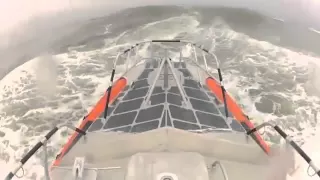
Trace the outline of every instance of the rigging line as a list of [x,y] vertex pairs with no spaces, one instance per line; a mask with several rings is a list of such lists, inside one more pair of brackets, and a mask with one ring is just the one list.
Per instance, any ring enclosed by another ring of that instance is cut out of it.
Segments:
[[110,80],[110,84],[107,90],[107,96],[105,108],[104,115],[104,119],[106,119],[109,106],[109,103],[111,94],[113,81],[115,72],[115,68],[114,70],[113,68]]
[[136,44],[135,46],[132,46],[121,53],[118,53],[118,54],[114,62],[113,63],[113,67],[110,79],[110,83],[108,88],[107,91],[107,96],[105,108],[104,113],[104,119],[106,119],[108,111],[110,99],[112,88],[115,72],[116,67],[118,60],[120,56],[125,54],[129,52],[137,46],[140,44]]
[[[317,167],[312,159],[300,148],[296,142],[292,140],[292,138],[283,131],[278,125],[274,125],[270,123],[266,122],[264,123],[259,125],[252,129],[247,132],[247,135],[249,135],[257,131],[263,127],[268,126],[272,127],[281,137],[285,139],[288,144],[290,144],[293,149],[303,158],[314,171],[316,175],[317,174],[320,178],[320,168]],[[310,175],[309,171],[308,174]],[[313,176],[312,174],[311,176]]]
[[218,68],[218,72],[220,83],[222,93],[223,97],[224,104],[225,114],[226,118],[228,118],[228,111],[227,102],[226,98],[224,85],[222,75],[221,70],[222,69]]
[[115,73],[116,63],[120,55],[121,54],[118,54],[114,63],[110,79],[109,86],[107,90],[107,97],[105,106],[104,115],[104,119],[106,119],[108,111],[110,98],[112,89],[113,82]]

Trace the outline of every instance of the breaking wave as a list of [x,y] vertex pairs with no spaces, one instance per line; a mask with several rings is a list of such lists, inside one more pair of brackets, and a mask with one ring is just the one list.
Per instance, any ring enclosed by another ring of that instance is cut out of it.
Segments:
[[[313,112],[320,110],[320,90],[317,85],[320,81],[318,74],[320,66],[316,51],[308,46],[301,49],[294,43],[278,40],[285,35],[280,32],[285,28],[276,21],[272,21],[268,18],[246,10],[217,8],[214,12],[210,8],[150,7],[129,9],[109,16],[91,20],[88,24],[65,40],[68,45],[61,48],[54,54],[39,55],[16,68],[6,75],[0,82],[1,93],[0,98],[0,138],[0,166],[2,170],[0,177],[5,176],[15,162],[38,141],[39,137],[55,125],[69,121],[76,125],[95,103],[107,88],[112,62],[118,51],[136,42],[149,39],[167,39],[176,38],[187,39],[202,44],[216,54],[222,63],[223,74],[227,89],[252,119],[256,123],[271,121],[279,124],[302,145],[316,134],[316,123]],[[43,175],[41,163],[42,154],[38,153],[36,157],[32,158],[26,165],[26,179],[35,178],[39,179]],[[49,157],[51,161],[71,132],[65,129],[58,133],[48,144]],[[275,143],[279,143],[281,138],[272,131],[267,129],[264,138]],[[149,49],[147,44],[139,50],[139,56],[149,56]],[[124,67],[118,66],[117,77],[123,72]],[[190,53],[190,48],[184,47],[183,52]],[[171,57],[178,57],[178,53],[171,52]],[[211,63],[212,70],[215,64]]]

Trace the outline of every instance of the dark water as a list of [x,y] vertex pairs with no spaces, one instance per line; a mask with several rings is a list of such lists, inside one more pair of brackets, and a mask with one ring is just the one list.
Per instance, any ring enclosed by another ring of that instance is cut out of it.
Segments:
[[[284,23],[250,10],[235,8],[207,7],[188,7],[166,6],[149,6],[145,7],[132,8],[120,11],[107,16],[74,22],[61,24],[53,26],[50,22],[58,24],[59,19],[63,18],[58,15],[47,20],[44,18],[38,21],[33,22],[24,33],[26,37],[16,37],[13,41],[23,39],[19,44],[15,44],[6,49],[0,49],[0,57],[2,65],[0,69],[0,78],[22,63],[39,55],[44,53],[57,54],[66,52],[68,47],[72,46],[85,45],[83,51],[95,49],[104,46],[103,39],[118,35],[126,30],[132,30],[144,24],[183,14],[191,14],[198,13],[198,19],[202,25],[212,23],[213,19],[220,16],[233,30],[246,34],[253,38],[260,40],[267,41],[280,46],[287,47],[296,51],[308,52],[316,55],[320,55],[320,35],[309,30],[308,26],[295,23]],[[113,33],[104,35],[102,34],[106,24],[112,24],[110,31]]]
[[[180,32],[176,37],[191,40],[203,45],[211,50],[213,38],[218,43],[226,40],[226,44],[218,45],[214,50],[220,61],[226,64],[225,71],[237,70],[237,75],[247,77],[242,84],[247,86],[256,81],[262,86],[258,89],[250,88],[249,92],[252,97],[258,97],[262,96],[260,101],[255,104],[256,108],[261,112],[270,113],[280,116],[294,114],[294,102],[286,98],[271,94],[264,95],[264,92],[292,92],[298,83],[306,83],[309,77],[306,69],[300,69],[294,66],[278,65],[277,61],[286,55],[281,52],[271,55],[273,50],[263,50],[250,44],[247,38],[269,42],[276,46],[285,47],[293,51],[316,55],[320,55],[320,35],[308,30],[308,26],[284,23],[250,10],[236,8],[214,7],[190,7],[168,6],[148,6],[128,9],[114,13],[108,16],[104,16],[62,25],[57,25],[53,28],[45,27],[46,22],[42,21],[42,26],[27,29],[27,33],[31,34],[26,41],[12,47],[7,51],[0,52],[1,58],[10,64],[2,66],[1,77],[24,62],[45,53],[53,55],[64,53],[69,53],[69,57],[78,58],[69,52],[68,48],[80,46],[76,51],[83,52],[100,49],[106,46],[114,46],[118,44],[131,43],[148,39],[152,33],[165,32],[170,32],[171,28],[178,28],[185,25],[183,20],[166,23],[150,32],[141,30],[142,27],[149,23],[157,22],[182,15],[192,17],[200,24],[196,25],[205,29],[200,32]],[[6,113],[12,115],[21,116],[34,107],[38,103],[37,107],[45,106],[40,99],[30,101],[30,105],[20,102],[5,107]],[[89,65],[82,67],[70,67],[74,70],[72,75],[76,77],[82,74],[90,73],[100,76],[103,70]],[[229,29],[243,35],[243,37],[230,39],[224,35],[220,38],[215,37],[216,35],[210,34],[212,29]],[[254,66],[248,62],[242,60],[241,56],[247,54],[258,54],[253,61],[264,63],[269,67]],[[91,56],[95,62],[106,61],[111,57],[107,54]],[[92,93],[93,89],[89,83],[80,83],[78,87],[88,87],[88,93]],[[70,93],[78,89],[71,84],[63,92]],[[66,68],[58,66],[59,74],[63,74]],[[275,113],[273,104],[281,104]],[[264,77],[262,81],[254,77],[258,75]],[[32,96],[32,91],[20,98]],[[113,39],[110,43],[106,45],[105,39]],[[57,106],[57,102],[50,102],[49,105]],[[32,89],[35,85],[29,85],[25,87]],[[105,33],[106,27],[110,33]],[[64,83],[63,77],[59,82]],[[269,71],[270,67],[273,67],[273,71]],[[298,101],[302,104],[308,102]],[[125,32],[124,36],[118,36]]]
[[[9,49],[0,51],[3,62],[11,62],[2,66],[1,77],[24,62],[40,55],[47,53],[52,55],[66,53],[71,57],[77,60],[77,55],[71,54],[67,48],[81,46],[77,48],[77,52],[85,52],[126,43],[132,43],[148,39],[150,34],[162,32],[166,33],[192,22],[185,20],[173,20],[158,27],[147,31],[142,29],[145,25],[174,17],[183,16],[191,17],[198,22],[198,27],[204,29],[197,32],[181,31],[176,38],[188,39],[204,45],[208,49],[212,50],[212,39],[217,43],[226,41],[226,43],[219,45],[213,50],[225,67],[226,72],[233,72],[233,76],[245,76],[240,84],[246,86],[251,98],[261,97],[260,102],[254,102],[257,110],[266,113],[270,113],[280,117],[294,114],[298,105],[312,105],[306,100],[294,101],[276,94],[278,92],[284,92],[288,94],[295,92],[297,84],[305,84],[309,79],[308,69],[303,69],[290,65],[280,65],[276,62],[287,55],[282,52],[273,53],[273,49],[266,50],[252,45],[248,40],[252,39],[269,42],[274,45],[291,49],[292,51],[320,55],[320,35],[308,30],[308,27],[296,24],[287,24],[250,10],[236,8],[214,7],[189,7],[167,6],[149,6],[128,9],[114,13],[108,16],[104,16],[57,26],[53,28],[45,27],[44,21],[41,27],[27,29],[31,34],[26,41],[20,44],[16,44]],[[100,64],[107,61],[111,56],[107,54],[91,55],[91,62],[84,66],[72,65],[67,68],[63,66],[58,66],[58,73],[61,77],[60,84],[65,83],[65,71],[69,69],[74,77],[86,74],[93,74],[99,77],[105,76],[106,70]],[[27,103],[18,101],[8,105],[3,109],[8,116],[21,117],[31,109],[44,106],[43,97],[31,99]],[[84,94],[91,94],[97,84],[86,80],[73,79],[72,83],[66,84],[61,90],[60,95],[73,93],[82,88]],[[228,37],[224,35],[219,38],[211,32],[217,29],[221,29],[226,32],[231,30],[240,34],[241,38]],[[21,95],[22,99],[35,96],[36,90],[28,91],[35,88],[34,84],[28,84],[30,78],[23,77],[27,79],[21,82],[27,84],[24,90],[29,92]],[[241,58],[245,55],[254,55],[254,63],[264,63],[264,66],[255,66]],[[58,108],[58,94],[55,101],[47,102],[49,107]],[[248,87],[254,81],[261,85],[258,89]],[[82,108],[74,119],[81,118]],[[6,91],[5,98],[11,97],[10,92]],[[71,98],[77,99],[77,97],[64,98],[67,102]],[[106,44],[105,39],[113,39]],[[6,99],[6,104],[14,99]],[[27,119],[39,118],[26,116]],[[73,108],[79,109],[79,104]],[[107,27],[109,33],[105,33]],[[274,109],[275,103],[278,108]],[[90,63],[95,64],[91,67]],[[68,112],[65,117],[69,116]]]
[[[141,7],[129,9],[104,17],[93,19],[85,25],[82,28],[67,39],[68,45],[74,46],[77,45],[86,45],[90,49],[98,47],[98,43],[94,45],[92,43],[104,38],[115,35],[126,30],[131,30],[144,24],[183,14],[192,15],[196,12],[198,13],[198,20],[202,23],[199,25],[204,25],[212,23],[213,19],[220,16],[233,30],[243,33],[258,40],[267,41],[279,46],[286,47],[299,51],[311,52],[320,55],[320,35],[309,30],[308,26],[304,26],[300,24],[290,23],[285,23],[265,16],[256,12],[249,10],[234,8],[195,7],[191,8],[171,6],[152,6],[148,7]],[[115,24],[115,26],[111,26],[110,32],[114,32],[105,36],[101,35],[96,35],[104,29],[104,24]],[[277,40],[273,38],[277,36]],[[64,51],[64,49],[59,50]]]
[[[28,128],[22,136],[27,137],[19,144],[9,144],[13,148],[22,147],[26,150],[30,147],[29,142],[45,131],[49,130],[54,124],[68,120],[76,122],[86,114],[86,108],[82,99],[91,99],[95,101],[100,97],[92,95],[101,83],[109,81],[105,78],[109,73],[111,59],[115,52],[110,53],[98,52],[81,58],[79,54],[114,46],[149,39],[153,33],[165,36],[173,31],[179,32],[175,37],[194,41],[203,45],[215,53],[223,64],[223,73],[232,93],[236,94],[236,99],[250,114],[250,108],[254,108],[264,116],[271,115],[277,119],[272,119],[287,129],[303,131],[302,122],[311,123],[308,112],[312,109],[320,110],[320,101],[318,97],[308,93],[304,85],[311,79],[317,79],[316,75],[310,78],[310,69],[315,71],[319,69],[298,66],[296,62],[291,62],[286,52],[273,48],[285,47],[293,51],[320,56],[320,35],[308,30],[308,27],[292,23],[285,23],[249,10],[217,7],[203,7],[149,6],[128,9],[105,16],[58,26],[54,28],[31,28],[27,31],[32,34],[22,43],[18,43],[6,50],[0,50],[1,63],[5,62],[0,71],[0,78],[16,67],[29,60],[43,54],[49,54],[46,59],[53,59],[52,55],[58,55],[64,53],[69,57],[68,61],[57,65],[58,80],[48,87],[56,86],[57,90],[53,97],[48,98],[38,93],[34,78],[30,75],[21,75],[22,94],[15,95],[9,90],[0,94],[3,98],[0,102],[3,107],[0,112],[9,122],[2,126],[19,134],[23,126]],[[54,64],[40,64],[38,68],[41,73],[48,73],[46,68],[54,66]],[[279,143],[279,139],[271,133],[266,133],[269,139]],[[47,111],[27,113],[33,109],[47,107]],[[13,157],[12,153],[4,151],[0,156]],[[268,48],[262,47],[261,41],[271,42]],[[48,147],[52,152],[56,152],[60,145]],[[248,105],[240,99],[250,99],[252,103]],[[69,47],[77,47],[76,53],[70,51]],[[56,111],[62,107],[66,107],[66,111]],[[63,131],[61,135],[64,139],[67,133]],[[165,20],[157,25],[149,25],[161,21]],[[95,78],[85,78],[90,74]],[[5,136],[5,132],[0,132],[0,136]],[[200,24],[192,25],[195,21]],[[109,33],[105,33],[107,27]],[[8,143],[10,139],[4,141]],[[248,56],[253,58],[244,58]]]

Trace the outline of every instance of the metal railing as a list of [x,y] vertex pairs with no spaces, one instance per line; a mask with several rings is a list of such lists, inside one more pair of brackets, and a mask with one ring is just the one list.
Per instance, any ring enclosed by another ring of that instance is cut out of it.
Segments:
[[[152,40],[144,41],[137,43],[124,51],[117,54],[116,58],[113,63],[113,67],[110,79],[110,81],[108,89],[106,104],[105,103],[104,119],[108,118],[107,117],[108,111],[111,92],[117,65],[120,56],[124,55],[128,53],[126,63],[129,63],[129,59],[130,57],[129,53],[136,48],[142,45],[142,44],[151,43],[178,43],[191,44],[192,48],[195,58],[196,59],[191,61],[199,68],[206,72],[210,77],[214,78],[214,76],[208,71],[207,60],[205,57],[205,53],[212,57],[215,61],[217,65],[217,70],[219,78],[219,81],[221,89],[225,110],[225,115],[227,119],[228,117],[228,111],[226,97],[226,92],[223,81],[222,73],[220,67],[220,62],[216,56],[216,55],[212,53],[208,50],[197,44],[190,41],[175,39],[171,40]],[[204,68],[199,64],[195,48],[202,50],[202,54],[205,66],[205,68]],[[135,58],[135,65],[131,67],[131,68],[138,64],[137,59],[137,52]],[[180,53],[180,62],[181,60],[181,51]],[[199,79],[201,79],[199,72]],[[128,67],[128,64],[126,64],[126,67]],[[125,75],[126,71],[123,75]]]
[[[192,52],[194,53],[195,59],[190,59],[196,66],[206,72],[210,77],[214,78],[214,76],[209,72],[207,59],[206,54],[213,58],[216,63],[219,78],[219,82],[220,84],[226,111],[226,117],[228,117],[227,106],[225,95],[225,89],[223,84],[223,80],[220,67],[220,63],[215,54],[212,53],[208,50],[197,44],[190,41],[180,40],[175,39],[173,40],[153,40],[143,41],[132,46],[124,51],[117,54],[116,58],[113,63],[113,68],[111,73],[110,82],[108,89],[107,97],[104,114],[104,118],[106,118],[109,105],[110,97],[113,83],[118,61],[121,56],[127,54],[127,58],[126,63],[130,63],[129,58],[131,58],[130,53],[133,50],[137,48],[143,44],[150,43],[177,43],[190,44],[192,47]],[[85,132],[73,126],[72,126],[66,124],[55,127],[43,137],[21,160],[15,169],[14,169],[7,175],[6,180],[11,180],[29,159],[31,157],[42,147],[44,148],[45,158],[44,157],[45,163],[44,167],[45,169],[45,175],[47,180],[50,179],[48,174],[47,149],[46,143],[60,128],[65,126],[69,127],[79,133],[85,135]],[[133,67],[140,63],[142,60],[153,59],[151,58],[141,58],[139,62],[138,57],[137,58],[138,53],[137,52],[134,58],[134,63],[130,69],[128,64],[126,64],[126,70],[123,75],[129,71]],[[198,61],[196,52],[196,48],[201,50],[205,66],[206,67],[201,66]],[[219,163],[220,167],[225,175],[225,171],[222,165]],[[180,51],[180,62],[182,58]],[[169,63],[170,67],[173,65]],[[224,177],[228,180],[227,176]]]
[[81,134],[86,135],[86,132],[82,131],[82,130],[70,125],[66,123],[55,127],[51,130],[44,136],[40,139],[40,140],[32,149],[28,151],[26,155],[23,156],[23,157],[15,168],[10,172],[8,174],[5,179],[6,180],[10,180],[16,175],[19,170],[23,168],[23,165],[39,150],[42,146],[44,149],[45,156],[44,159],[44,167],[45,175],[47,180],[50,180],[48,169],[47,154],[47,148],[46,144],[49,139],[61,128],[63,127],[67,127],[72,129],[77,132]]
[[217,168],[215,167],[219,166],[223,175],[224,179],[225,180],[229,180],[227,173],[225,169],[225,168],[221,162],[217,160],[217,161],[214,162],[211,166],[212,169]]
[[[119,166],[109,167],[102,167],[98,168],[88,167],[83,167],[82,175],[81,173],[80,175],[79,171],[73,171],[74,169],[74,167],[72,166],[52,166],[56,171],[53,177],[54,177],[58,178],[59,176],[63,176],[64,178],[68,178],[78,180],[92,179],[94,177],[88,177],[89,172],[95,171],[94,172],[97,177],[99,172],[101,173],[101,172],[117,170],[121,169],[123,168]],[[72,171],[75,173],[71,175],[73,176],[71,177],[69,177],[70,175],[66,173],[71,171]],[[86,177],[86,178],[83,177],[87,176]],[[58,177],[56,177],[57,175]]]
[[320,170],[314,163],[310,157],[291,139],[291,137],[286,134],[279,126],[271,124],[272,123],[265,122],[267,123],[263,123],[248,131],[247,134],[249,135],[257,131],[262,128],[267,126],[271,127],[276,130],[277,133],[285,139],[287,143],[289,143],[298,154],[305,160],[314,171],[315,173],[312,175],[308,175],[310,176],[314,176],[316,173],[320,178]]
[[[220,62],[216,56],[216,55],[212,53],[208,50],[197,44],[190,41],[180,40],[147,40],[149,41],[144,41],[137,43],[129,48],[117,54],[116,58],[113,63],[113,69],[117,70],[116,69],[117,63],[121,56],[126,54],[137,48],[142,45],[148,43],[162,43],[166,42],[177,43],[189,44],[192,46],[193,54],[194,52],[196,57],[197,55],[194,49],[195,48],[199,49],[203,52],[202,54],[205,64],[205,68],[201,67],[199,63],[195,60],[192,59],[193,63],[194,63],[200,68],[205,71],[209,75],[213,77],[213,76],[208,70],[207,60],[205,57],[206,54],[212,57],[216,63],[217,65],[217,69],[221,68],[220,67]],[[130,58],[129,54],[128,56],[127,54],[127,60]],[[135,61],[136,61],[137,57],[134,57]],[[129,61],[125,61],[127,62]]]

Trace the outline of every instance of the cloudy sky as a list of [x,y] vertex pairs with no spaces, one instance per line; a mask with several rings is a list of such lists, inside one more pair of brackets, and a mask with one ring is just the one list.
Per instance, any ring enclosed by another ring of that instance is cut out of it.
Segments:
[[76,0],[5,0],[0,0],[0,33],[9,31],[18,24],[36,16],[44,16],[47,14],[62,11],[67,11],[71,9],[87,8],[87,9],[99,6],[99,7],[103,6],[113,10],[133,6],[156,4],[171,4],[188,5],[192,4],[203,5],[212,5],[221,4],[230,6],[245,7],[260,10],[278,17],[287,16],[294,17],[295,19],[304,16],[309,18],[320,17],[320,0],[129,0]]

